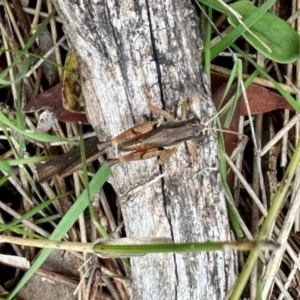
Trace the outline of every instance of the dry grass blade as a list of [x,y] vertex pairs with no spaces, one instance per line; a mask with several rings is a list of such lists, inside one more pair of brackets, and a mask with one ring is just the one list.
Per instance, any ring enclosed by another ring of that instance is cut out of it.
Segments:
[[[246,147],[242,168],[239,172],[232,162],[227,160],[229,166],[236,175],[234,188],[236,202],[245,222],[254,236],[260,229],[265,217],[270,216],[270,209],[274,195],[278,196],[279,188],[284,182],[283,174],[292,157],[297,156],[294,145],[298,144],[299,134],[299,116],[290,110],[285,111],[284,115],[278,112],[271,112],[267,114],[255,117],[256,124],[255,133],[252,127],[252,139],[251,146]],[[259,298],[266,299],[270,297],[292,299],[298,298],[297,283],[299,279],[295,270],[299,267],[297,254],[299,247],[298,231],[299,209],[299,203],[293,200],[299,187],[297,174],[291,185],[291,192],[286,195],[287,199],[282,205],[279,215],[274,225],[274,231],[269,231],[269,237],[287,246],[270,257],[266,254],[264,260],[261,255],[261,260],[266,266],[264,273],[259,269],[254,271],[251,285],[250,298],[255,299]],[[255,68],[263,73],[257,66],[260,64],[274,78],[278,81],[283,89],[299,98],[299,78],[293,77],[299,70],[299,64],[280,66],[273,62],[268,62],[250,47],[245,44],[247,54],[240,52],[236,53],[238,57],[244,57],[245,61],[243,71],[239,79],[244,79],[274,89],[274,83],[270,79],[260,78],[255,78],[247,68],[250,57],[257,58]],[[257,95],[258,101],[250,94],[250,106],[256,102],[255,114],[264,113],[265,97]],[[277,1],[270,11],[286,20],[290,17],[282,11],[283,6],[287,6],[287,2]],[[230,75],[232,68],[226,69],[229,60],[225,58],[233,53],[225,52],[223,61],[227,60],[226,64],[219,66],[213,65],[212,69],[220,73]],[[240,285],[233,293],[230,299],[240,299],[241,293],[236,293],[237,289],[242,292]],[[221,21],[218,25],[222,32],[227,33],[226,24],[220,25]],[[257,294],[257,283],[262,285],[262,294]],[[257,209],[255,218],[251,220],[248,215]],[[292,26],[299,32],[299,25],[293,22]],[[291,105],[289,95],[285,94],[287,100]],[[295,5],[291,10],[291,14],[295,13]],[[290,79],[284,82],[285,75]],[[255,199],[251,205],[249,199]],[[251,123],[251,113],[250,109],[249,118]],[[248,281],[245,277],[243,285]],[[218,36],[219,42],[223,39]],[[245,267],[249,267],[248,261]],[[288,268],[286,262],[290,262]],[[241,189],[237,188],[240,183]],[[270,1],[261,1],[261,3]]]
[[[35,175],[35,168],[43,153],[54,155],[60,154],[69,150],[70,145],[63,145],[59,148],[49,146],[49,142],[63,138],[78,135],[78,125],[70,125],[62,126],[57,123],[52,132],[52,137],[45,135],[39,135],[34,133],[37,120],[34,116],[25,117],[21,109],[30,98],[49,87],[44,80],[45,72],[39,65],[28,74],[29,62],[31,56],[31,64],[35,63],[33,56],[44,51],[52,52],[56,49],[56,63],[52,64],[58,73],[62,73],[61,61],[59,57],[64,50],[60,46],[66,37],[62,36],[59,43],[50,49],[45,48],[39,53],[40,47],[36,40],[45,28],[51,18],[45,19],[45,14],[39,14],[40,10],[36,8],[34,21],[25,11],[18,0],[12,2],[4,1],[6,9],[1,12],[0,20],[1,24],[1,35],[5,49],[2,50],[1,66],[6,68],[1,79],[8,87],[2,89],[2,99],[6,98],[6,103],[1,103],[1,171],[3,175],[0,188],[1,192],[1,232],[8,228],[11,234],[17,235],[41,237],[49,238],[54,229],[67,239],[73,241],[86,241],[89,237],[89,232],[85,233],[90,226],[91,220],[82,218],[79,225],[82,229],[80,235],[77,224],[66,233],[66,226],[59,223],[70,208],[78,206],[75,200],[79,199],[84,189],[83,179],[77,176],[75,181],[68,180],[65,181],[58,176],[51,184],[40,182]],[[59,299],[58,292],[64,290],[64,285],[68,286],[69,293],[73,292],[74,286],[62,280],[62,285],[58,284],[55,292],[51,291],[51,284],[46,288],[38,287],[44,290],[45,296],[48,292],[55,298]],[[14,247],[18,255],[24,255],[31,261],[36,260],[37,251],[31,247],[26,247],[25,251]],[[10,289],[17,285],[20,287],[29,280],[32,266],[22,280],[21,275]],[[53,18],[51,26],[51,32],[54,37],[52,43],[55,43],[57,32],[62,32],[61,28],[55,29],[59,25]],[[72,259],[72,266],[79,269],[84,257],[75,254]],[[99,156],[96,146],[97,142],[88,145],[88,150]],[[70,161],[64,157],[63,169],[65,173],[70,166]],[[25,299],[28,295],[25,288],[17,293]],[[76,272],[78,282],[81,276],[85,282],[84,272],[80,273]],[[55,260],[52,267],[61,267],[61,262]],[[76,190],[76,198],[66,191]],[[84,284],[78,293],[85,294]],[[94,167],[90,166],[92,177],[95,173]],[[39,257],[36,261],[46,258],[47,254]],[[7,278],[3,277],[3,282],[10,280],[8,272]],[[2,247],[3,253],[12,250]],[[77,151],[77,159],[80,159],[80,151]],[[26,135],[30,129],[31,139]],[[73,216],[76,216],[74,222],[79,215],[76,211]],[[46,172],[42,170],[42,176],[47,176]],[[21,160],[23,159],[21,164],[13,163]],[[34,29],[34,36],[29,32]],[[49,82],[56,80],[54,76]],[[100,177],[97,182],[103,182]],[[80,214],[85,209],[83,205]],[[26,72],[28,77],[23,77]],[[64,196],[59,199],[59,194]],[[44,40],[43,46],[47,46]],[[9,297],[13,297],[13,291]],[[74,172],[74,168],[69,173]],[[13,81],[18,78],[17,82]],[[39,141],[35,140],[35,136]]]
[[[54,271],[44,270],[41,266],[50,253],[46,248],[38,253],[33,244],[22,247],[2,243],[0,256],[7,260],[8,254],[19,260],[10,266],[17,276],[14,280],[2,265],[0,287],[7,286],[8,299],[13,299],[17,293],[21,299],[32,299],[22,288],[34,273],[56,281],[56,289],[71,294],[75,289],[80,299],[103,297],[118,299],[129,299],[130,280],[131,276],[127,261],[120,259],[100,259],[96,255],[79,253],[81,244],[109,237],[120,238],[124,237],[124,225],[118,205],[135,210],[139,204],[143,210],[143,203],[134,203],[127,200],[143,193],[151,187],[157,199],[161,200],[158,190],[172,195],[168,201],[179,206],[188,205],[195,199],[179,200],[176,180],[172,181],[177,165],[166,172],[134,182],[120,194],[114,184],[114,177],[110,178],[104,190],[98,191],[111,172],[105,167],[97,171],[105,160],[100,158],[108,146],[117,152],[117,145],[129,148],[137,147],[136,136],[141,136],[141,130],[152,131],[159,125],[157,121],[143,122],[140,107],[129,106],[128,117],[133,111],[137,114],[129,122],[141,124],[133,127],[129,126],[111,138],[106,133],[93,137],[77,148],[70,142],[54,147],[51,142],[82,137],[82,131],[91,133],[92,129],[86,122],[83,128],[78,124],[56,122],[48,134],[37,134],[36,128],[40,112],[36,110],[24,113],[23,108],[29,101],[58,84],[55,95],[47,92],[50,100],[61,91],[66,42],[60,19],[49,14],[53,9],[52,2],[37,1],[35,9],[22,6],[19,0],[4,1],[0,4],[4,9],[0,11],[0,31],[3,47],[0,58],[1,107],[0,114],[0,233],[12,238],[16,236],[38,240],[53,239],[69,242],[68,254],[75,271],[74,280],[61,273],[63,262],[56,257],[53,263]],[[230,299],[240,299],[244,286],[248,285],[249,291],[244,290],[244,297],[254,299],[299,299],[300,241],[299,237],[300,223],[299,166],[290,166],[292,160],[297,163],[300,128],[299,115],[291,108],[298,109],[300,82],[300,63],[282,65],[267,60],[251,46],[245,42],[242,52],[233,44],[212,63],[210,55],[216,55],[216,47],[224,48],[223,40],[237,32],[229,27],[225,17],[217,14],[210,14],[221,18],[210,21],[216,24],[215,28],[207,26],[205,53],[205,69],[209,71],[214,86],[214,74],[228,75],[228,85],[219,82],[215,85],[226,94],[237,94],[229,99],[228,109],[220,119],[231,119],[237,126],[228,130],[246,134],[250,132],[250,142],[240,150],[233,151],[232,160],[226,155],[221,154],[220,167],[225,188],[228,175],[227,199],[240,231],[249,240],[264,238],[284,245],[274,253],[253,251],[240,258],[241,277]],[[178,72],[171,79],[151,88],[157,102],[169,93],[174,98],[184,90],[194,90],[189,87],[192,76]],[[292,1],[266,0],[260,4],[274,2],[271,12],[285,20],[289,19],[293,28],[300,34],[299,9]],[[176,145],[167,145],[169,152],[159,147],[146,153],[136,152],[124,157],[109,160],[109,165],[130,160],[159,156],[166,159],[178,150]],[[208,180],[205,170],[198,170],[202,157],[194,155],[182,172],[192,172],[185,185],[198,176],[199,180],[194,183],[201,192],[202,184]],[[98,86],[112,95],[117,95],[125,91],[125,99],[131,92],[124,82],[113,86],[101,82]],[[280,94],[285,97],[283,107],[285,111],[270,111],[266,93],[251,83],[258,84],[275,97],[269,101],[281,101]],[[170,121],[177,110],[167,102],[168,113],[150,103],[150,92],[146,97],[149,107]],[[200,2],[221,4],[237,17],[244,30],[251,32],[242,19],[222,0],[205,1]],[[201,137],[199,141],[201,147],[188,141],[187,148],[194,154],[201,151],[204,156],[209,152],[203,145]],[[57,299],[62,299],[50,285],[40,281],[39,289]],[[158,52],[155,68],[159,71],[158,81],[170,75],[164,73],[166,69],[160,67],[162,53]],[[208,198],[208,211],[199,224],[199,229],[211,216],[212,210],[218,205]],[[160,17],[146,0],[146,14],[151,23]],[[177,214],[176,206],[171,209],[166,204],[163,211],[151,212],[151,217],[159,219],[164,212]],[[137,98],[148,91],[139,80],[133,93]],[[151,51],[157,50],[155,44],[148,52],[140,49],[133,66]],[[242,98],[249,113],[235,113]],[[182,105],[181,120],[190,119],[186,114],[189,107]],[[16,270],[28,268],[28,262],[33,263],[23,278]],[[125,55],[120,45],[119,65],[129,63],[122,60]],[[103,124],[110,128],[115,127],[121,116],[116,114],[113,124]],[[130,176],[130,169],[126,170],[114,175],[120,177]],[[152,43],[162,31],[154,29],[151,37]],[[185,26],[196,26],[187,14]],[[178,223],[172,233],[175,238],[180,232]],[[168,221],[162,225],[170,230],[171,218],[168,214]],[[104,46],[104,39],[95,41],[96,46]],[[249,285],[249,265],[254,268]],[[187,96],[205,100],[192,92]],[[86,79],[86,86],[99,78]],[[161,190],[156,188],[158,181],[163,181]],[[141,70],[146,65],[153,65],[150,59],[147,64],[141,63]],[[228,166],[229,172],[222,168],[222,161]],[[183,57],[180,65],[178,71],[187,59]],[[88,37],[95,27],[85,32]],[[168,136],[163,140],[165,144],[171,140]],[[113,53],[108,53],[109,58],[115,60]],[[118,73],[117,69],[111,68],[110,73]],[[185,206],[182,211],[188,215],[189,211]],[[166,184],[168,179],[173,186],[169,188]],[[218,29],[222,34],[209,32]],[[199,52],[200,46],[190,52]],[[205,141],[207,130],[202,131]],[[139,28],[129,28],[135,33]],[[215,255],[210,263],[216,263]],[[159,159],[155,168],[163,161]],[[239,46],[245,40],[239,39]],[[53,155],[59,158],[49,160]],[[265,45],[269,50],[273,45]],[[198,201],[195,206],[204,204]],[[110,105],[116,98],[112,97]],[[88,204],[90,211],[87,215]]]

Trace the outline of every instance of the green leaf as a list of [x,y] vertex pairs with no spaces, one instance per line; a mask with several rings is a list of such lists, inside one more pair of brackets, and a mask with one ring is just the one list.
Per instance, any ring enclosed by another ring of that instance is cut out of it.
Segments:
[[[266,12],[249,28],[251,30],[243,33],[244,38],[258,51],[268,58],[279,63],[291,63],[299,59],[299,36],[295,30],[286,22],[280,18],[270,13]],[[257,11],[259,7],[255,7],[250,1],[237,1],[229,6],[242,16],[242,20],[243,22]],[[236,28],[240,24],[236,18],[231,14],[228,18],[229,23]],[[269,46],[268,50],[265,45]]]
[[[221,41],[211,48],[210,55],[211,61],[215,58],[225,49],[233,44],[235,40],[237,40],[246,30],[245,26],[249,27],[255,23],[277,0],[268,0],[263,4],[259,8],[255,13],[245,20],[243,25],[241,24],[238,26],[221,40]],[[200,2],[228,16],[234,16],[228,5],[220,0],[197,0]]]

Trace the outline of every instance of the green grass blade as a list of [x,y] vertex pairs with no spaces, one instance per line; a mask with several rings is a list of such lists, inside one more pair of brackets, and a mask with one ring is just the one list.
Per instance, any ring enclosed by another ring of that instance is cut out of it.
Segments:
[[[285,173],[283,177],[280,185],[274,197],[271,202],[272,203],[270,207],[267,215],[259,231],[257,240],[263,240],[268,237],[271,229],[275,222],[277,218],[283,203],[290,189],[291,184],[295,174],[300,164],[300,141],[299,141],[291,160]],[[240,299],[243,291],[256,264],[259,256],[259,251],[253,250],[250,254],[243,268],[231,294],[229,299],[232,300]]]
[[[14,82],[18,81],[21,77],[22,78],[29,68],[30,64],[30,60],[31,59],[27,58],[20,64],[22,65],[22,69],[19,75],[12,81],[7,81],[4,79],[8,74],[11,69],[15,67],[19,63],[23,56],[23,53],[19,53],[15,58],[12,64],[7,68],[0,74],[0,83],[3,85],[9,85]],[[49,15],[37,28],[35,32],[30,38],[27,42],[23,50],[25,51],[29,49],[30,47],[40,35],[42,31],[43,31],[55,14],[55,13],[54,9]],[[2,52],[7,51],[6,49],[1,49]]]
[[44,209],[48,206],[52,204],[52,203],[60,198],[68,196],[74,193],[72,192],[66,192],[68,193],[61,194],[56,197],[52,199],[50,199],[36,206],[26,213],[22,215],[22,217],[9,224],[5,225],[2,225],[0,229],[0,232],[5,230],[9,230],[11,227],[16,226],[24,220],[28,219],[30,218]]
[[8,127],[17,131],[17,132],[22,134],[34,140],[36,140],[42,142],[47,142],[51,143],[58,142],[65,142],[69,143],[73,145],[77,145],[78,144],[77,142],[66,139],[61,138],[54,136],[43,134],[31,133],[24,131],[20,130],[17,126],[4,115],[2,111],[0,111],[0,123],[2,123],[6,125]]
[[[88,206],[88,202],[87,191],[85,190],[80,196],[70,209],[65,215],[52,234],[50,238],[52,240],[61,240],[71,227],[75,223],[79,216]],[[6,299],[13,299],[21,288],[26,284],[28,280],[32,277],[38,268],[40,267],[50,254],[52,250],[50,249],[43,249],[40,254],[31,267],[25,274],[14,289],[9,295]],[[111,171],[110,168],[105,165],[104,164],[91,181],[89,185],[90,192],[90,196],[93,197],[99,190],[105,182],[110,174]]]
[[[297,102],[288,92],[283,89],[279,83],[275,80],[260,66],[248,55],[245,52],[235,45],[231,45],[233,49],[240,54],[253,65],[256,69],[255,73],[259,72],[269,80],[274,86],[278,91],[287,101],[294,109],[297,113],[300,113],[300,106]],[[248,82],[250,85],[249,79],[245,82]],[[255,77],[250,77],[253,78]]]

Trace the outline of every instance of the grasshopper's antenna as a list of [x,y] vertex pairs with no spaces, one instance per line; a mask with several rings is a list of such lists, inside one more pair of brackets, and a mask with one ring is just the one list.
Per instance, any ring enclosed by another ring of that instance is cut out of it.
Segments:
[[229,101],[226,103],[227,104],[223,106],[222,109],[221,109],[209,120],[204,124],[205,127],[206,125],[206,127],[221,114],[228,109],[231,101]]
[[236,135],[243,138],[243,137],[247,137],[246,135],[233,131],[224,129],[210,128],[207,126],[221,114],[228,109],[229,105],[230,105],[230,101],[228,101],[224,107],[217,112],[213,117],[204,124],[204,129],[201,131],[211,130],[215,130],[213,131],[228,133]]
[[233,131],[224,129],[212,128],[207,127],[205,128],[201,131],[205,131],[208,130],[220,132],[227,133],[231,134],[236,135],[243,138],[246,137],[248,137],[244,134]]

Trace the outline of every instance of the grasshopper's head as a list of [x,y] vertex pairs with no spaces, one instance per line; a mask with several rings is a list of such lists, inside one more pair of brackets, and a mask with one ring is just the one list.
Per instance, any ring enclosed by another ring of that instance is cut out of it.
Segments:
[[189,120],[189,125],[192,135],[193,138],[197,138],[201,136],[203,132],[204,127],[205,127],[198,118],[193,118]]

